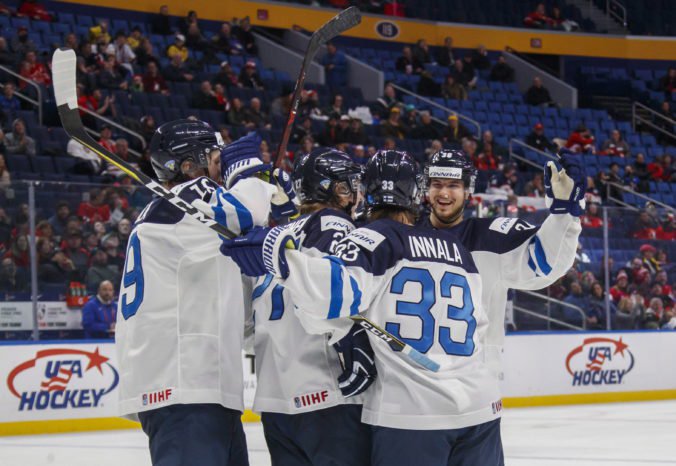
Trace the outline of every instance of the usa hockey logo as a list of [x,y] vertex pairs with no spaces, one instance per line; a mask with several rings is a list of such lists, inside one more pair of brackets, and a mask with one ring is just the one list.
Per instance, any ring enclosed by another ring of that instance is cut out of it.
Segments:
[[623,342],[621,336],[618,340],[602,337],[593,337],[584,340],[582,344],[571,351],[566,358],[566,368],[572,377],[572,386],[604,385],[618,385],[623,383],[625,377],[634,367],[635,359],[627,344]]
[[11,370],[7,379],[8,390],[18,399],[18,411],[70,409],[75,408],[96,408],[102,406],[104,397],[115,389],[119,381],[119,374],[106,356],[101,355],[98,346],[93,352],[71,348],[62,348],[37,351],[35,358],[22,362]]

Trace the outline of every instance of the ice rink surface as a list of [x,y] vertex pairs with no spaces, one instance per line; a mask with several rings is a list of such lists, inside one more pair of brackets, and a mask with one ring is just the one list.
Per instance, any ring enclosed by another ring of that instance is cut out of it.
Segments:
[[[676,401],[627,403],[535,408],[507,409],[503,418],[502,432],[507,466],[559,466],[568,465],[581,466],[676,465]],[[146,437],[139,429],[90,433],[9,437],[0,437],[0,466],[150,466]],[[266,466],[270,464],[260,424],[246,424],[246,430],[252,466]]]

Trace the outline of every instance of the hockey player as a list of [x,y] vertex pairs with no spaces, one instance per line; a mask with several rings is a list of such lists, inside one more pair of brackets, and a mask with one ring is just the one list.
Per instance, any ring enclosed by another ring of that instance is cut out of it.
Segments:
[[431,212],[420,224],[449,232],[456,236],[471,253],[484,284],[482,300],[488,313],[489,325],[487,344],[487,355],[496,372],[502,374],[501,355],[505,335],[504,326],[508,289],[538,290],[547,287],[567,272],[573,264],[581,227],[579,216],[584,212],[585,174],[579,158],[571,154],[563,154],[558,165],[550,161],[545,168],[546,200],[551,213],[539,227],[517,218],[469,219],[463,220],[466,202],[474,190],[476,171],[468,156],[461,150],[442,150],[432,155],[426,171],[426,186]]
[[266,270],[278,277],[298,308],[297,313],[309,330],[325,331],[325,325],[360,312],[441,365],[439,372],[426,372],[406,361],[381,342],[374,342],[373,347],[379,375],[372,389],[366,392],[362,420],[373,426],[372,464],[376,466],[500,465],[504,464],[500,436],[501,407],[497,377],[484,360],[484,344],[488,323],[481,301],[482,281],[469,251],[453,235],[430,228],[414,226],[420,193],[415,161],[405,153],[381,150],[367,164],[364,177],[366,203],[371,224],[353,231],[335,247],[335,256],[315,257],[285,248],[293,234],[288,228],[258,229],[233,242],[226,242],[229,252],[245,273],[254,274]]
[[[173,207],[163,197],[152,201],[140,215],[130,235],[119,300],[116,341],[120,373],[120,414],[139,420],[148,438],[153,465],[248,465],[247,450],[241,419],[243,408],[243,373],[241,357],[244,322],[243,284],[236,264],[219,253],[221,241],[219,235]],[[271,198],[278,192],[274,185],[255,178],[256,170],[268,169],[259,158],[257,149],[249,150],[238,141],[223,149],[213,129],[202,121],[178,120],[160,126],[151,140],[151,161],[158,178],[178,197],[205,212],[236,233],[267,222]],[[215,153],[220,153],[223,171],[220,175],[213,169]],[[209,168],[212,177],[222,176],[228,192],[206,176]]]
[[[258,279],[254,289],[252,307],[255,313],[255,345],[257,386],[253,410],[262,413],[262,423],[273,466],[356,466],[369,465],[371,452],[370,427],[361,423],[361,398],[355,396],[367,389],[375,377],[373,353],[364,330],[347,322],[348,335],[340,339],[335,350],[325,336],[306,333],[294,311],[294,300],[269,274]],[[292,178],[300,201],[301,218],[289,226],[301,240],[299,246],[305,253],[317,257],[332,253],[337,243],[354,229],[349,213],[356,202],[360,186],[361,170],[347,154],[330,148],[318,148],[296,161]],[[337,349],[341,351],[345,368],[342,372]]]

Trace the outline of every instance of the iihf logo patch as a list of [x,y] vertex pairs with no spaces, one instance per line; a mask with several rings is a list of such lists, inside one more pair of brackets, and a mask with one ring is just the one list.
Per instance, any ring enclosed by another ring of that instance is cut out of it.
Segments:
[[164,164],[165,167],[171,171],[175,171],[176,167],[176,163],[175,160],[170,160]]
[[143,394],[142,397],[142,402],[143,406],[147,406],[148,402],[148,396],[147,394]]
[[299,397],[295,397],[294,399],[294,403],[296,408],[301,408],[302,404],[300,399]]

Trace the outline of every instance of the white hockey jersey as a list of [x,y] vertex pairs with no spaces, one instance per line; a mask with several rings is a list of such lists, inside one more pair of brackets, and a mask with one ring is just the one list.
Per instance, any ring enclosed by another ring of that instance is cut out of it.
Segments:
[[[235,410],[243,411],[243,387],[242,350],[245,314],[244,291],[240,271],[234,262],[219,252],[221,241],[216,233],[176,209],[161,198],[153,201],[145,208],[136,223],[130,236],[119,299],[116,329],[116,346],[120,373],[119,398],[120,414],[135,418],[136,413],[172,404],[216,403]],[[226,204],[218,217],[234,232],[267,222],[271,198],[277,190],[271,184],[255,179],[241,181],[223,197]],[[185,201],[194,204],[201,201],[212,203],[218,185],[204,177],[177,186],[171,190]]]
[[[500,217],[491,219],[481,219],[473,218],[465,220],[455,227],[439,230],[449,232],[453,237],[457,237],[471,253],[484,285],[482,298],[489,320],[486,347],[487,359],[496,371],[502,376],[501,356],[505,335],[504,324],[508,289],[541,290],[552,284],[567,272],[573,264],[581,227],[579,219],[568,214],[550,214],[540,226],[535,226],[521,219]],[[428,217],[422,221],[421,226],[431,227]]]
[[[338,386],[337,378],[342,371],[337,352],[328,342],[328,336],[306,333],[295,313],[295,304],[291,295],[270,275],[258,278],[252,297],[252,305],[255,315],[255,353],[257,385],[253,411],[295,414],[323,409],[346,403],[359,403],[360,397],[344,398]],[[336,244],[354,229],[351,219],[345,213],[331,209],[324,209],[289,224],[300,241],[300,251],[313,257],[320,257],[331,253]]]
[[429,228],[407,226],[390,220],[380,220],[354,231],[338,244],[335,257],[313,258],[296,250],[286,252],[291,275],[282,282],[293,298],[306,328],[316,327],[317,332],[324,331],[326,322],[360,313],[440,364],[440,372],[425,371],[411,364],[382,342],[372,338],[378,375],[374,385],[365,394],[362,422],[394,428],[421,430],[455,429],[481,424],[497,418],[502,414],[497,376],[484,362],[484,345],[488,323],[481,300],[482,282],[469,251],[456,239]]

